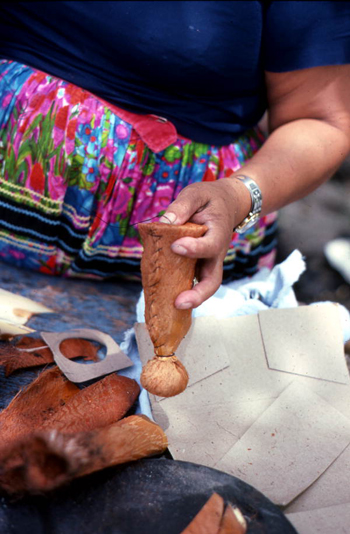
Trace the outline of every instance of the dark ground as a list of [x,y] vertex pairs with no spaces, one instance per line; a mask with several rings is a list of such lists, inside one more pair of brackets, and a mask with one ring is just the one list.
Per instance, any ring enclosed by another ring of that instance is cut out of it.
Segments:
[[299,301],[308,304],[312,302],[328,300],[344,304],[350,311],[350,285],[346,283],[342,276],[329,265],[324,254],[324,246],[328,241],[341,236],[350,236],[350,156],[330,181],[324,184],[315,192],[303,199],[281,210],[279,218],[280,228],[278,255],[277,262],[283,261],[294,249],[298,249],[305,257],[307,268],[294,288]]
[[[300,303],[309,304],[313,302],[324,301],[338,302],[350,310],[350,286],[337,271],[328,264],[324,254],[324,247],[328,241],[339,237],[350,236],[350,156],[333,177],[333,178],[319,188],[315,192],[301,200],[281,210],[279,217],[279,226],[280,230],[277,262],[283,261],[294,249],[299,249],[305,258],[307,268],[293,288]],[[345,346],[345,350],[348,367],[350,373],[350,340]]]

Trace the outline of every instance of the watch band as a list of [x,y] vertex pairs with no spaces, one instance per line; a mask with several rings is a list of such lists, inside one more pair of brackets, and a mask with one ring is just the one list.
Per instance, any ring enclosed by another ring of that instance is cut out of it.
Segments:
[[256,182],[249,177],[245,175],[237,175],[233,177],[240,180],[247,188],[250,194],[251,200],[251,207],[249,212],[247,216],[234,230],[239,233],[243,233],[254,225],[257,221],[259,219],[262,207],[262,194],[260,189]]

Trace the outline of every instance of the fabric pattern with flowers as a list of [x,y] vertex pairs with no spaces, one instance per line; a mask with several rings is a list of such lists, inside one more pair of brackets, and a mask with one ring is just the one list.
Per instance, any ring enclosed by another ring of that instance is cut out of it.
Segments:
[[[154,154],[130,124],[119,117],[107,104],[88,92],[67,82],[13,61],[1,60],[0,68],[0,259],[18,266],[40,271],[48,274],[101,279],[115,276],[138,277],[142,249],[137,228],[138,221],[157,220],[184,187],[194,182],[209,181],[228,176],[243,165],[260,147],[264,139],[258,128],[252,129],[229,146],[219,147],[193,142],[180,137],[163,151]],[[276,241],[276,213],[263,218],[243,236],[233,233],[232,240],[224,265],[224,277],[229,280],[253,274],[263,265],[271,267],[274,260]]]

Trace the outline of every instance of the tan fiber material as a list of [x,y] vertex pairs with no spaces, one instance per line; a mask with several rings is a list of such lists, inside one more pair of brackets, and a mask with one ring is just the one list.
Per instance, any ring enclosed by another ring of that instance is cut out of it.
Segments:
[[193,282],[197,260],[175,254],[171,249],[172,243],[182,237],[187,236],[197,238],[202,237],[208,228],[191,223],[179,226],[160,223],[142,223],[138,225],[144,248],[141,264],[142,281],[145,299],[145,320],[154,348],[155,358],[147,363],[143,370],[141,377],[141,383],[149,392],[160,396],[169,397],[179,394],[186,388],[188,381],[188,375],[186,369],[176,358],[175,351],[190,328],[191,324],[191,310],[177,310],[174,304],[177,297],[181,292],[191,289]]
[[[132,361],[121,349],[111,336],[98,330],[85,328],[80,328],[64,332],[41,332],[41,338],[45,341],[52,351],[55,362],[67,378],[74,383],[82,383],[133,365]],[[81,365],[80,363],[74,362],[66,358],[62,353],[60,347],[64,341],[70,338],[81,338],[94,340],[99,342],[106,346],[106,356],[92,365]]]
[[246,522],[242,514],[238,508],[234,507],[229,504],[226,508],[221,522],[220,527],[218,534],[245,534],[247,530]]
[[145,297],[145,321],[154,345],[155,354],[161,356],[167,356],[175,352],[179,344],[190,328],[191,322],[191,310],[179,310],[175,308],[174,303],[177,297],[181,292],[191,289],[194,277],[196,260],[175,254],[171,249],[171,244],[175,241],[186,236],[197,238],[202,236],[206,232],[206,227],[190,223],[181,226],[159,223],[144,223],[137,225],[142,238],[144,249],[141,263],[142,281]]
[[5,446],[14,441],[35,431],[43,429],[54,429],[63,433],[86,432],[114,423],[123,417],[131,407],[138,396],[140,389],[136,381],[126,377],[112,374],[95,383],[83,389],[79,389],[76,385],[66,380],[59,369],[55,368],[44,371],[25,389],[20,391],[5,410],[0,413],[0,448]]
[[[43,340],[24,336],[14,345],[10,343],[6,343],[0,346],[0,366],[5,366],[5,376],[7,377],[17,370],[41,366],[54,362],[52,351],[50,349]],[[85,360],[100,361],[97,354],[98,348],[88,341],[84,339],[67,339],[62,342],[61,346],[61,350],[65,357],[70,359],[73,358],[81,357]]]
[[136,381],[130,378],[113,373],[79,391],[78,395],[71,398],[50,418],[46,419],[41,428],[48,429],[53,428],[64,433],[73,433],[93,430],[113,423],[121,419],[125,415],[135,402],[140,392],[140,388]]
[[47,418],[51,418],[74,396],[80,393],[79,388],[74,384],[66,380],[59,368],[55,367],[44,371],[31,383],[25,388],[19,391],[8,406],[0,413],[0,448],[6,444],[27,434],[42,426],[45,422]]
[[8,445],[0,450],[0,460],[2,468],[0,475],[0,488],[10,494],[39,493],[53,489],[68,482],[74,478],[83,476],[110,466],[132,461],[164,452],[167,446],[167,440],[163,431],[160,427],[145,416],[133,415],[103,428],[95,429],[90,432],[81,432],[74,434],[64,434],[54,430],[36,433],[26,436],[14,444]]
[[191,522],[181,534],[218,534],[224,510],[224,501],[222,497],[216,493],[215,492],[205,504]]

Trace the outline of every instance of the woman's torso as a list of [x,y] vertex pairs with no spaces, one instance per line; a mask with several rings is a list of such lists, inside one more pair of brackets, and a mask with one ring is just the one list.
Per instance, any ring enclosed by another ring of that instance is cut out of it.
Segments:
[[264,1],[179,1],[162,2],[138,1],[108,2],[100,1],[80,2],[3,2],[0,23],[0,56],[16,60],[67,80],[115,104],[136,112],[154,113],[170,119],[182,135],[197,141],[220,145],[229,144],[240,134],[257,123],[265,110],[265,100],[261,48],[264,11]]

